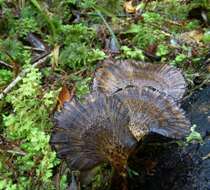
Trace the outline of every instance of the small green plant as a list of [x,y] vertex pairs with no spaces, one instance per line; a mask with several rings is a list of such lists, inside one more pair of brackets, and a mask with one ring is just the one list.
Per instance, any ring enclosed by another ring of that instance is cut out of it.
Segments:
[[5,0],[0,0],[0,5],[2,5],[4,1]]
[[63,35],[65,40],[64,43],[65,45],[69,45],[71,43],[83,43],[87,44],[91,42],[96,36],[96,34],[95,30],[91,28],[86,26],[83,24],[76,24],[72,25],[66,25],[62,26],[61,30],[62,34]]
[[0,69],[0,89],[2,85],[3,86],[9,82],[12,78],[12,72],[8,70],[4,69]]
[[187,56],[183,54],[180,54],[176,56],[175,61],[177,63],[184,62],[182,61],[186,60]]
[[161,41],[164,40],[165,36],[158,30],[160,29],[154,29],[153,27],[149,26],[149,22],[147,26],[147,24],[132,24],[129,29],[124,33],[127,34],[132,34],[133,36],[132,41],[134,45],[140,48],[147,48],[148,46],[152,44],[156,44]]
[[197,126],[195,125],[194,124],[191,128],[191,132],[189,136],[186,138],[187,142],[190,142],[195,141],[200,143],[204,142],[203,141],[201,134],[195,130]]
[[178,54],[175,58],[170,64],[175,66],[178,65],[179,65],[184,62],[187,58],[188,57],[184,54]]
[[14,31],[12,32],[16,34],[20,37],[26,37],[28,33],[35,32],[37,31],[37,27],[38,25],[35,19],[33,17],[31,18],[24,18],[18,19],[20,20],[16,23],[15,24],[14,28],[13,29]]
[[10,64],[11,66],[13,62],[15,62],[20,65],[28,64],[29,63],[31,59],[31,55],[30,51],[25,49],[23,44],[15,38],[8,38],[4,40],[0,40],[0,60],[4,61]]
[[163,2],[163,1],[157,4],[155,5],[157,5],[156,9],[161,9],[163,14],[167,16],[166,17],[173,20],[174,19],[186,19],[189,9],[189,6],[183,3],[181,3],[177,0],[169,0],[171,1]]
[[206,31],[203,36],[203,39],[202,39],[205,44],[210,44],[210,30],[208,31]]
[[[197,19],[188,19],[188,11],[200,6],[209,11],[208,0],[193,0],[185,4],[177,0],[163,1],[150,1],[144,10],[145,3],[135,4],[134,0],[133,6],[138,6],[139,11],[143,9],[141,16],[127,13],[123,7],[125,0],[60,0],[48,0],[12,1],[0,0],[0,61],[5,62],[10,67],[0,64],[0,91],[6,88],[8,84],[14,80],[17,74],[33,63],[31,62],[44,53],[30,45],[26,38],[29,33],[33,33],[48,47],[49,52],[58,47],[56,66],[52,68],[48,61],[39,66],[39,71],[34,69],[19,83],[12,89],[11,93],[5,95],[4,99],[0,103],[0,109],[2,114],[0,118],[0,139],[2,136],[9,145],[6,150],[2,150],[0,145],[0,190],[46,189],[51,190],[55,189],[55,180],[53,175],[56,174],[59,162],[49,145],[49,139],[52,127],[51,116],[58,93],[64,72],[69,80],[64,82],[76,84],[76,96],[81,98],[88,93],[93,74],[93,70],[97,62],[111,56],[106,54],[105,41],[116,38],[119,43],[120,55],[110,55],[116,58],[150,61],[142,54],[153,46],[157,47],[156,55],[161,57],[161,61],[174,65],[183,69],[187,80],[189,89],[194,88],[196,79],[201,77],[203,81],[209,81],[205,61],[209,51],[208,46],[210,42],[209,30],[203,22]],[[190,44],[183,44],[177,40],[181,34],[192,30],[198,30],[205,31],[202,40],[195,47]],[[68,171],[61,177],[60,184],[61,190],[67,189],[68,183]],[[201,138],[193,128],[192,134],[188,137],[188,141]],[[95,187],[99,187],[103,182],[103,177],[97,175],[95,179]],[[108,168],[104,168],[100,175]],[[175,45],[171,43],[174,38]],[[209,19],[209,13],[205,14]],[[130,174],[135,175],[132,170]],[[104,184],[105,189],[109,188]]]
[[91,50],[83,43],[71,43],[70,45],[65,48],[64,49],[61,53],[59,59],[60,63],[64,66],[66,66],[73,70],[76,70],[85,66],[87,67],[92,65],[90,64],[93,63],[99,60],[101,60],[105,59],[106,56],[104,52],[97,49],[93,49]]
[[144,58],[145,58],[142,50],[136,48],[133,50],[130,48],[126,46],[122,46],[121,49],[123,54],[122,57],[129,59],[142,60],[143,62]]
[[162,24],[164,21],[163,17],[159,14],[157,13],[151,12],[147,12],[142,15],[144,19],[144,22],[150,24],[148,23],[157,24]]
[[194,30],[199,28],[200,26],[199,21],[195,20],[192,21],[188,23],[186,23],[188,24],[184,27],[189,30]]
[[[7,96],[7,102],[13,106],[13,112],[4,116],[3,122],[4,126],[0,129],[4,131],[4,136],[12,143],[18,143],[15,148],[6,151],[0,161],[1,162],[0,189],[15,189],[13,190],[36,189],[54,189],[54,185],[51,180],[52,174],[52,168],[59,163],[54,152],[52,152],[49,143],[50,134],[49,133],[52,126],[49,115],[50,111],[55,103],[57,93],[52,91],[46,93],[42,91],[40,84],[41,76],[37,69],[31,69],[31,72],[27,74],[19,88],[15,90]],[[13,157],[12,168],[8,168],[6,161],[12,157]],[[15,174],[12,169],[13,167],[15,170]]]
[[73,74],[71,78],[74,82],[75,80],[76,86],[76,92],[78,97],[80,98],[87,94],[87,92],[88,94],[90,90],[89,87],[91,80],[91,78],[90,77],[84,78],[74,75]]
[[169,52],[169,48],[165,45],[162,44],[158,45],[158,46],[156,54],[158,56],[164,56],[168,54]]

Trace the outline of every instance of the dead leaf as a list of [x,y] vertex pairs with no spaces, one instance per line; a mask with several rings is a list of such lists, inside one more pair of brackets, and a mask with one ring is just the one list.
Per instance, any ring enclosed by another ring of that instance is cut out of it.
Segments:
[[59,45],[55,45],[54,49],[52,51],[52,55],[51,59],[52,69],[53,69],[57,66],[58,66],[59,55],[59,51],[60,47]]
[[147,52],[153,55],[155,55],[155,54],[157,50],[157,44],[151,44],[147,47],[146,52]]
[[199,30],[191,30],[193,31],[182,33],[179,38],[179,39],[189,44],[190,43],[195,43],[200,44],[201,41],[203,37],[203,32]]
[[61,90],[58,97],[58,101],[57,106],[56,105],[58,111],[62,109],[64,105],[65,102],[67,102],[71,101],[75,93],[76,88],[75,87],[74,85],[73,87],[70,92],[66,85],[64,85]]
[[131,0],[129,1],[125,1],[123,6],[126,12],[131,14],[132,13],[136,13],[136,7],[135,7],[132,5],[133,1]]

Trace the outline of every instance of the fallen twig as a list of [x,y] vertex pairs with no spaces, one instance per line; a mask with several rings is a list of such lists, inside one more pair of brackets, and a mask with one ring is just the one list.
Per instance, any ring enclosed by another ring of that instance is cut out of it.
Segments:
[[[24,76],[29,72],[30,72],[31,68],[28,68],[24,70],[8,85],[0,94],[0,100],[3,99],[6,94],[11,91],[11,89],[15,87],[19,81],[21,81]],[[49,58],[51,55],[52,54],[48,54],[46,55],[40,59],[35,62],[34,63],[32,66],[32,68],[34,68],[46,61],[48,57]]]
[[0,149],[0,152],[5,153],[3,152],[15,155],[26,156],[27,154],[25,152],[16,150],[4,150]]
[[13,67],[12,66],[8,64],[3,61],[0,61],[0,65],[1,64],[12,69]]
[[45,52],[47,51],[40,48],[33,47],[29,46],[31,47],[27,46],[24,46],[25,49],[37,51],[44,52]]

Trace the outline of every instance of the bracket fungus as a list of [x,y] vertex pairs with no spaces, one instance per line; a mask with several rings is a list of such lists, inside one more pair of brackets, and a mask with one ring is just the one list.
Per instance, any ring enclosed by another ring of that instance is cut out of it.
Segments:
[[128,127],[129,121],[128,109],[116,98],[112,97],[107,97],[103,95],[98,95],[94,101],[87,101],[82,104],[74,100],[65,104],[62,112],[57,113],[55,117],[56,126],[52,134],[51,143],[60,158],[66,160],[68,165],[74,170],[78,170],[83,171],[91,169],[99,164],[103,162],[109,162],[117,170],[120,175],[124,176],[126,175],[127,159],[134,149],[137,143],[136,139],[133,136]]
[[132,133],[139,142],[142,138],[146,135],[152,132],[159,134],[163,136],[175,139],[181,139],[186,136],[189,132],[190,127],[190,123],[185,117],[184,111],[177,105],[173,98],[167,96],[156,90],[147,87],[143,88],[129,87],[116,93],[116,95],[125,105],[129,109],[129,113],[130,119],[129,127]]
[[172,66],[165,64],[157,64],[145,63],[137,61],[130,60],[122,61],[120,60],[116,61],[108,60],[103,61],[98,67],[96,71],[95,76],[93,83],[93,90],[108,94],[113,93],[119,89],[123,89],[129,86],[135,86],[141,89],[146,86],[152,87],[169,96],[171,96],[177,101],[181,100],[185,92],[186,88],[186,83],[184,78],[180,70]]
[[120,176],[124,178],[127,174],[127,162],[130,155],[134,152],[138,143],[143,137],[152,132],[171,138],[180,139],[184,137],[188,134],[190,127],[190,123],[185,117],[185,115],[179,104],[186,90],[186,83],[182,74],[179,70],[169,65],[144,63],[132,61],[115,61],[106,60],[100,65],[96,71],[93,83],[93,92],[85,97],[85,101],[81,103],[75,99],[65,104],[63,110],[55,114],[55,122],[56,124],[51,137],[51,143],[60,159],[65,159],[70,168],[82,171],[88,170],[93,168],[101,163],[106,162],[110,163]]

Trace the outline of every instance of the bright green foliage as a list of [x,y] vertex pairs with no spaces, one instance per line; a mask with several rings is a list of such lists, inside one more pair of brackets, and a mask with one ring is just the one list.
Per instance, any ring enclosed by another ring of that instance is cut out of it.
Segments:
[[0,5],[2,5],[4,1],[5,0],[0,0]]
[[84,0],[80,2],[82,3],[81,4],[82,8],[86,9],[91,8],[93,8],[96,4],[97,3],[96,0],[87,0],[89,1]]
[[201,134],[195,130],[197,126],[195,125],[194,124],[191,128],[191,132],[189,136],[186,138],[187,142],[198,141],[196,142],[202,143],[203,141]]
[[104,52],[98,49],[92,49],[91,46],[92,42],[96,36],[96,32],[91,28],[89,28],[82,24],[77,24],[73,25],[66,25],[62,27],[62,35],[65,40],[64,41],[65,46],[62,51],[60,55],[59,61],[61,65],[62,66],[66,66],[74,70],[78,69],[84,66],[90,66],[92,62],[93,63],[99,60],[103,60],[106,57]]
[[[8,115],[4,115],[4,126],[3,128],[5,137],[12,142],[19,142],[20,146],[18,151],[22,152],[22,154],[18,154],[13,148],[11,155],[4,153],[1,165],[0,186],[10,189],[20,190],[21,189],[54,189],[54,185],[51,180],[53,167],[58,164],[58,160],[56,158],[55,152],[52,152],[49,143],[50,134],[49,134],[52,124],[49,115],[50,111],[55,103],[56,98],[56,93],[52,91],[48,92],[49,93],[42,92],[40,84],[41,76],[37,69],[32,69],[23,80],[23,83],[15,90],[7,96],[7,101],[13,106],[13,112]],[[12,164],[16,173],[9,169],[5,162],[13,155],[13,162]]]
[[0,89],[2,85],[3,86],[9,82],[11,80],[12,76],[12,72],[8,70],[4,69],[0,69]]
[[92,66],[89,64],[98,60],[102,60],[106,57],[103,51],[101,51],[97,49],[90,50],[85,44],[71,43],[70,45],[65,48],[64,49],[60,55],[60,63],[63,65],[65,65],[74,70],[78,69],[85,66]]
[[183,62],[186,58],[186,55],[182,54],[180,54],[176,56],[175,61],[177,63]]
[[162,35],[158,29],[154,29],[154,28],[150,26],[149,28],[146,24],[142,24],[140,22],[137,26],[137,24],[132,24],[128,30],[127,30],[126,34],[130,34],[134,35],[132,40],[135,45],[140,48],[145,48],[152,44],[155,44],[159,42],[164,39],[165,36],[163,34]]
[[121,49],[123,53],[123,56],[122,57],[129,59],[142,60],[143,62],[144,58],[145,58],[143,53],[142,50],[135,48],[133,51],[132,49],[127,47],[128,46],[122,46]]
[[78,97],[82,97],[83,96],[89,92],[89,87],[91,80],[91,79],[89,76],[88,78],[82,79],[81,78],[77,81],[76,86],[78,88],[76,88],[78,96]]
[[67,45],[71,43],[90,43],[95,37],[96,33],[93,29],[88,27],[83,24],[75,24],[73,25],[66,25],[62,26],[62,32],[64,35],[65,42],[64,40],[65,45]]
[[154,3],[154,5],[157,10],[160,9],[161,9],[161,11],[167,18],[172,19],[185,19],[187,16],[189,8],[189,5],[187,5],[183,3],[178,3],[177,0],[171,0],[169,1],[161,1],[158,5]]
[[73,43],[68,46],[64,48],[60,55],[60,60],[59,62],[63,65],[65,65],[69,67],[74,70],[81,67],[82,66],[84,66],[86,62],[88,54],[89,51],[87,47],[83,44],[82,44]]
[[176,66],[182,64],[187,58],[188,57],[184,54],[178,54],[175,58],[171,63],[171,65],[172,65]]
[[61,178],[60,183],[60,189],[62,190],[66,190],[68,185],[67,186],[68,182],[67,175],[63,175]]
[[80,4],[80,6],[84,9],[92,8],[96,10],[98,10],[104,13],[105,14],[109,15],[109,16],[118,14],[122,12],[123,4],[123,0],[105,0],[107,1],[101,0],[82,0]]
[[153,24],[163,24],[164,20],[162,16],[160,14],[152,12],[147,12],[142,15],[144,18],[144,22],[148,24],[150,23]]
[[76,84],[76,93],[79,98],[81,98],[85,95],[90,92],[90,88],[89,88],[91,80],[92,80],[91,77],[83,78],[79,76],[75,75],[72,75],[71,77],[71,81],[72,79]]
[[160,44],[157,49],[156,55],[159,56],[164,56],[168,54],[169,53],[169,49],[166,45]]
[[199,29],[199,22],[200,21],[194,20],[190,22],[185,26],[186,28],[186,29],[190,30]]
[[208,32],[207,30],[204,34],[203,39],[202,39],[204,43],[209,44],[210,44],[210,29]]
[[32,32],[36,32],[37,28],[37,23],[35,19],[33,18],[22,18],[19,20],[20,21],[16,23],[13,29],[14,29],[14,34],[15,32],[18,36],[23,37],[27,36],[28,33]]
[[16,39],[12,38],[8,38],[4,40],[0,40],[0,60],[2,60],[6,62],[6,63],[10,63],[12,66],[13,61],[17,63],[18,64],[22,65],[27,64],[29,63],[31,59],[31,55],[30,51],[29,51],[25,49],[24,48],[22,43]]
[[[208,0],[193,0],[185,4],[177,0],[163,1],[149,1],[141,16],[137,14],[129,14],[124,11],[123,4],[126,0],[52,0],[32,0],[10,1],[0,0],[0,60],[15,68],[8,67],[0,64],[0,91],[14,79],[14,74],[32,64],[33,57],[41,52],[29,49],[31,45],[27,40],[27,34],[32,33],[42,41],[55,56],[56,62],[55,67],[51,67],[50,62],[45,62],[37,69],[33,69],[0,103],[0,110],[2,114],[0,121],[0,138],[4,137],[11,145],[5,150],[0,150],[0,190],[24,190],[28,189],[41,190],[55,190],[55,176],[58,172],[59,162],[50,147],[49,142],[52,126],[52,117],[55,105],[57,101],[58,91],[64,83],[70,86],[76,85],[76,94],[80,99],[88,92],[96,63],[110,56],[105,42],[113,39],[119,42],[119,54],[114,58],[139,60],[148,62],[152,61],[143,52],[150,53],[161,57],[161,62],[174,65],[183,69],[188,83],[191,88],[195,86],[194,80],[199,77],[206,77],[207,70],[204,62],[208,53],[209,35],[209,30],[205,24],[198,20],[189,20],[187,16],[191,9],[200,6],[208,9]],[[188,31],[201,29],[205,32],[201,41],[202,46],[192,46],[184,42],[179,42],[180,35]],[[93,180],[93,188],[108,189],[108,185],[103,177],[101,170]],[[69,183],[68,172],[64,172],[59,182],[61,190],[66,190]],[[138,6],[139,1],[134,1],[133,6],[144,8],[145,4],[141,2]],[[200,139],[199,135],[192,131],[193,137]],[[134,171],[130,171],[131,175],[135,175]],[[152,47],[158,47],[153,52]],[[58,47],[59,51],[52,51]],[[103,176],[111,176],[111,173]],[[104,168],[106,172],[110,171]]]

